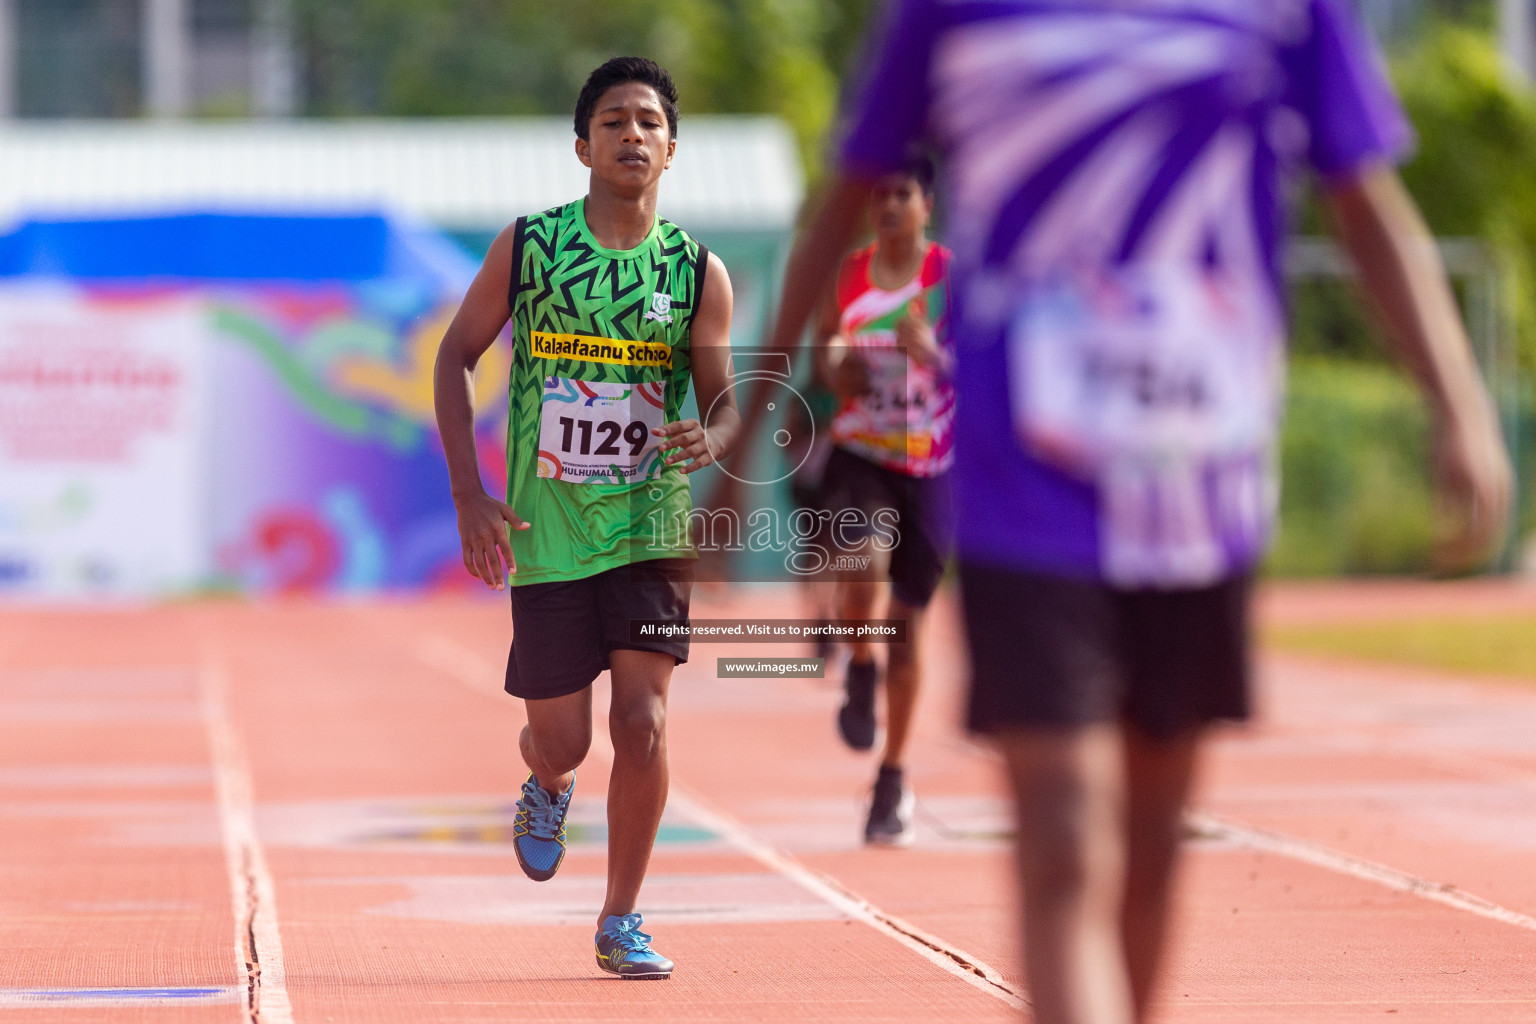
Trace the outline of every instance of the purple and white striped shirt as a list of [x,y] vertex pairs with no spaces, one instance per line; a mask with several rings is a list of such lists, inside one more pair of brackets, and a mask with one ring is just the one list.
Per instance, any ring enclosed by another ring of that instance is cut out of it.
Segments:
[[[893,0],[846,112],[839,158],[847,173],[872,176],[900,168],[912,144],[926,140],[942,154],[948,244],[954,253],[952,329],[958,356],[955,484],[959,550],[968,559],[1133,586],[1192,586],[1244,570],[1267,544],[1274,500],[1272,436],[1191,469],[1179,480],[1117,466],[1085,475],[1020,442],[1019,381],[1041,363],[1021,358],[1009,336],[1044,281],[1093,281],[1082,296],[1121,295],[1082,303],[1087,319],[1141,294],[1115,284],[1122,269],[1155,268],[1157,282],[1183,275],[1202,284],[1186,293],[1221,292],[1247,304],[1250,324],[1272,321],[1277,342],[1284,322],[1280,260],[1290,184],[1308,167],[1327,178],[1400,158],[1412,137],[1374,50],[1340,0]],[[1248,401],[1278,419],[1278,373],[1272,394],[1258,384]],[[1154,336],[1173,315],[1137,328]]]

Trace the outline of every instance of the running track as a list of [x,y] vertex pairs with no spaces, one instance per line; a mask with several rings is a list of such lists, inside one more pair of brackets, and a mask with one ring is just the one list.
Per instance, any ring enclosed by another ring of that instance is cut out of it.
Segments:
[[[718,680],[714,658],[727,653],[798,654],[792,647],[699,645],[674,682],[670,729],[674,790],[642,904],[658,946],[680,964],[671,982],[637,986],[598,972],[589,943],[602,893],[604,741],[578,776],[571,855],[552,883],[524,880],[509,853],[511,803],[522,776],[515,753],[518,705],[497,692],[509,621],[500,600],[178,604],[145,610],[8,610],[0,613],[0,1021],[245,1021],[282,1022],[1017,1020],[1022,999],[1007,882],[1007,823],[994,761],[955,728],[961,675],[953,603],[944,595],[933,622],[931,680],[913,753],[921,838],[909,851],[865,850],[856,842],[873,762],[841,748],[831,727],[836,681]],[[1223,735],[1208,761],[1193,822],[1161,1019],[1187,1022],[1536,1021],[1536,689],[1362,666],[1267,658],[1261,725]],[[1531,596],[1509,585],[1302,588],[1271,593],[1267,615],[1288,617],[1533,607]],[[790,591],[698,592],[696,617],[799,615]]]

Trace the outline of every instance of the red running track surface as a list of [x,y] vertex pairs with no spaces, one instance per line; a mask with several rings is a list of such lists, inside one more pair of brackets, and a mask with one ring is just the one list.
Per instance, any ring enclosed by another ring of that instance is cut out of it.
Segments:
[[[522,878],[509,849],[512,805],[524,773],[515,750],[521,706],[498,692],[510,621],[500,600],[200,602],[138,610],[6,609],[0,625],[0,1021],[247,1021],[252,978],[265,1022],[1023,1020],[1008,868],[1008,820],[995,760],[957,727],[964,668],[952,596],[944,593],[931,617],[928,674],[909,770],[920,800],[917,845],[907,850],[865,849],[858,840],[875,759],[844,750],[833,731],[838,681],[717,679],[717,656],[802,654],[792,646],[699,644],[674,679],[669,730],[674,789],[642,901],[647,929],[679,967],[669,983],[629,985],[597,970],[590,945],[603,888],[606,749],[601,737],[578,777],[569,855],[557,879],[541,885]],[[1400,670],[1272,657],[1264,661],[1262,721],[1218,736],[1205,766],[1178,900],[1176,931],[1159,1021],[1536,1021],[1536,871],[1536,691]],[[1315,589],[1274,594],[1270,613],[1326,600],[1343,609],[1422,608],[1454,591]],[[695,617],[798,617],[792,590],[700,590]],[[1481,586],[1474,597],[1489,608],[1520,605],[1526,598]]]

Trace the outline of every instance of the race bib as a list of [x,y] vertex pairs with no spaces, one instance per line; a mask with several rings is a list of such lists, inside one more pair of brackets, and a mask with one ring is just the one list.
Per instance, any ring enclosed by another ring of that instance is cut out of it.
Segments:
[[866,412],[870,429],[877,434],[898,438],[905,434],[909,421],[924,401],[924,396],[909,378],[909,362],[904,352],[893,348],[864,348],[856,350],[866,363],[870,390],[858,400]]
[[1210,272],[1162,269],[1106,273],[1085,284],[1056,286],[1037,290],[1016,316],[1010,336],[1010,387],[1016,427],[1030,450],[1070,470],[1094,477],[1109,461],[1161,462],[1249,452],[1268,444],[1276,427],[1284,355],[1277,321],[1269,299]]
[[855,350],[867,367],[869,390],[840,411],[833,424],[833,434],[838,443],[884,460],[928,459],[935,448],[935,417],[943,411],[939,379],[935,371],[909,359],[904,351],[893,347],[866,346]]
[[1127,586],[1194,586],[1220,579],[1236,562],[1249,560],[1267,532],[1273,491],[1270,455],[1278,423],[1284,364],[1280,320],[1266,291],[1200,268],[1129,268],[1032,289],[1009,332],[1009,390],[1016,432],[1029,452],[1097,485],[1100,495],[1101,564],[1110,581]]
[[616,484],[646,479],[659,473],[662,467],[660,446],[663,440],[650,432],[664,422],[665,385],[661,382],[640,384],[589,382],[546,376],[541,405],[537,476],[577,484],[593,483]]

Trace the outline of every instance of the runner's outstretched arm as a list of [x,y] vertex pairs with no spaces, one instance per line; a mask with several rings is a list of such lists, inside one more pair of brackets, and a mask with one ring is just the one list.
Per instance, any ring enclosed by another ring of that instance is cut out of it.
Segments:
[[[864,180],[836,173],[812,216],[800,232],[788,262],[774,325],[767,344],[767,351],[791,354],[798,348],[803,330],[825,293],[857,232],[868,203],[870,184]],[[753,436],[761,428],[766,395],[773,383],[764,379],[756,382],[748,400],[747,413],[742,428],[744,435]]]
[[529,526],[509,506],[486,493],[479,472],[473,428],[473,370],[510,316],[507,295],[510,274],[513,227],[508,227],[496,238],[440,344],[434,372],[434,400],[436,416],[446,458],[466,569],[493,589],[503,590],[506,572],[517,571],[504,525],[523,530]]
[[680,468],[688,474],[727,457],[735,448],[741,429],[741,420],[731,383],[730,329],[733,305],[733,292],[726,269],[718,257],[710,252],[700,304],[690,329],[691,372],[698,408],[703,411],[705,423],[690,419],[665,424],[652,432],[670,438],[665,446],[674,450],[665,458],[668,463],[687,462]]
[[1366,291],[1396,353],[1414,374],[1431,404],[1438,441],[1438,468],[1442,508],[1453,516],[1455,531],[1443,538],[1438,555],[1444,569],[1464,569],[1476,566],[1504,536],[1511,502],[1512,472],[1494,407],[1484,387],[1432,236],[1395,171],[1372,167],[1324,186],[1337,233],[1359,268]]

